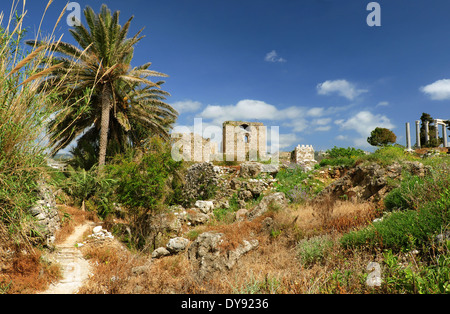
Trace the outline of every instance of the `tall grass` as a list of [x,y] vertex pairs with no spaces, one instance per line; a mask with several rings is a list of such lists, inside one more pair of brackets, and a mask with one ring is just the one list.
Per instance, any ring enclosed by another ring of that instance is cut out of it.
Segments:
[[[51,100],[52,96],[51,92],[42,93],[48,91],[48,86],[42,86],[39,76],[44,71],[51,66],[45,63],[45,56],[50,52],[43,48],[24,48],[23,41],[27,32],[23,24],[26,14],[24,2],[13,0],[9,18],[5,18],[3,11],[0,15],[0,187],[0,224],[5,225],[1,230],[6,230],[14,241],[28,243],[27,238],[32,228],[32,223],[27,211],[36,200],[37,180],[45,178],[45,153],[46,149],[45,130],[46,125],[57,108]],[[21,11],[16,10],[21,7]]]

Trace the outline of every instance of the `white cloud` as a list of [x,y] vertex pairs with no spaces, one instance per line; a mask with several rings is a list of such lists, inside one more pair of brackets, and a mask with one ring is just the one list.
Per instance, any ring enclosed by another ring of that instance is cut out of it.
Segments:
[[349,138],[347,136],[343,135],[339,135],[335,137],[336,140],[340,140],[341,141],[346,140]]
[[324,125],[328,125],[332,120],[331,118],[323,118],[321,119],[317,119],[313,120],[313,122],[311,123],[322,126]]
[[282,63],[287,61],[287,60],[283,58],[278,56],[277,52],[274,50],[266,54],[265,59],[265,61],[270,62],[276,63],[277,62]]
[[315,128],[315,131],[329,131],[331,128],[331,126],[322,126]]
[[323,115],[324,115],[324,108],[322,107],[313,107],[307,111],[307,115],[313,117],[319,117]]
[[328,80],[324,82],[317,85],[317,91],[319,95],[328,95],[333,93],[337,93],[337,94],[346,98],[350,100],[354,100],[357,97],[363,93],[367,92],[367,90],[359,89],[356,88],[355,85],[345,80],[336,80],[332,81]]
[[266,120],[273,121],[289,119],[294,119],[304,114],[304,109],[300,107],[290,107],[280,110],[276,107],[263,101],[246,99],[248,100],[240,100],[236,105],[218,106],[208,105],[200,115],[203,118],[212,119],[215,124],[220,124],[228,120]]
[[389,102],[387,101],[383,101],[379,102],[376,106],[377,107],[384,107],[389,106]]
[[202,107],[202,104],[200,102],[196,101],[189,100],[185,100],[183,101],[179,101],[172,104],[172,107],[176,109],[180,114],[184,112],[194,112],[198,110]]
[[446,100],[450,99],[450,79],[443,79],[435,82],[431,84],[421,87],[420,90],[421,91],[426,94],[433,100]]
[[383,115],[379,114],[375,115],[368,111],[361,111],[352,117],[346,120],[336,120],[335,123],[345,130],[352,130],[357,132],[361,136],[353,139],[356,146],[370,146],[367,142],[367,137],[369,137],[371,132],[377,127],[391,129],[395,127],[391,122],[389,118]]
[[[279,134],[279,149],[281,150],[285,148],[293,145],[297,145],[302,139],[298,137],[297,136],[295,133],[290,133],[288,134]],[[269,131],[268,134],[268,141],[270,144],[272,143],[269,135],[270,133]]]

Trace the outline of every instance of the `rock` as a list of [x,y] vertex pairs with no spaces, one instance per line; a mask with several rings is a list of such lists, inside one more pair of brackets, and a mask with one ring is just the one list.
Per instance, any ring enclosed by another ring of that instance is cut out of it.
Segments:
[[182,193],[183,197],[185,203],[190,204],[195,200],[202,200],[209,199],[214,196],[214,192],[219,185],[219,175],[214,169],[213,164],[208,162],[194,164],[188,168],[185,178],[185,183],[183,187]]
[[194,209],[192,209],[187,213],[186,217],[186,220],[193,226],[207,223],[209,221],[210,217],[209,215],[199,212]]
[[397,163],[394,163],[386,167],[383,167],[376,163],[372,163],[368,164],[362,164],[348,170],[345,175],[330,184],[321,191],[316,198],[317,201],[325,197],[330,197],[334,199],[345,196],[349,199],[353,199],[357,201],[380,201],[393,187],[388,182],[390,179],[395,180],[401,178],[403,168],[401,164]]
[[170,255],[170,252],[164,247],[160,247],[156,249],[152,252],[152,258],[156,258],[154,259],[160,258],[164,256]]
[[271,194],[264,196],[260,203],[248,214],[248,218],[251,220],[257,217],[262,215],[269,210],[271,206],[278,206],[283,207],[287,205],[287,200],[284,193],[282,192],[279,192]]
[[261,172],[263,173],[267,173],[275,177],[279,171],[279,166],[275,164],[261,164]]
[[268,188],[268,184],[263,180],[249,180],[246,184],[246,186],[247,190],[251,192],[254,199],[260,196],[260,194]]
[[236,249],[228,251],[224,251],[224,249],[220,248],[220,244],[224,242],[224,233],[206,232],[199,235],[197,239],[190,245],[188,252],[188,258],[197,268],[199,277],[203,279],[209,276],[216,271],[222,271],[229,270],[234,266],[241,256],[245,254],[251,250],[256,248],[259,244],[257,240],[253,240],[249,241],[245,240]]
[[382,282],[381,273],[381,268],[379,264],[380,263],[373,262],[369,263],[366,270],[370,274],[367,276],[366,283],[369,287],[380,287]]
[[241,200],[245,201],[249,200],[253,198],[253,195],[251,191],[244,189],[245,190],[240,190],[238,193],[238,199]]
[[183,208],[177,209],[181,211],[170,213],[162,213],[154,215],[150,219],[150,227],[152,231],[159,232],[174,233],[178,233],[181,229],[182,225],[180,219],[184,210]]
[[196,201],[195,205],[202,213],[207,214],[211,213],[214,207],[214,205],[213,201],[207,201],[200,200]]
[[169,240],[168,244],[166,246],[168,251],[173,254],[177,254],[184,251],[188,245],[190,241],[188,239],[180,237],[176,237]]
[[102,230],[102,226],[95,226],[97,227],[93,228],[93,233],[96,234],[100,233]]
[[236,221],[242,221],[246,219],[248,212],[248,210],[244,208],[240,209],[236,212]]
[[240,172],[240,176],[244,178],[254,178],[260,174],[262,170],[262,165],[261,163],[253,162],[247,162],[242,164],[241,163]]
[[40,233],[41,239],[48,246],[53,246],[54,241],[55,237],[56,231],[60,229],[60,220],[56,206],[56,202],[52,190],[46,184],[42,182],[38,182],[38,195],[39,199],[34,206],[29,209],[30,214],[35,218],[36,224]]
[[144,274],[148,271],[149,267],[150,266],[144,265],[142,266],[136,266],[131,269],[132,274],[135,276],[143,275]]
[[244,239],[242,244],[240,245],[234,250],[229,251],[226,256],[227,256],[224,260],[226,268],[229,270],[236,264],[240,257],[247,253],[248,252],[258,247],[259,243],[259,241],[255,239],[256,240],[252,240],[248,241]]

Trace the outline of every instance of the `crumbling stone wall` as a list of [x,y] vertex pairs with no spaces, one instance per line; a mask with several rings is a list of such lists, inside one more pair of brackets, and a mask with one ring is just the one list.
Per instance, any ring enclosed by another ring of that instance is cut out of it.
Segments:
[[314,150],[312,145],[298,145],[291,154],[291,162],[300,166],[305,170],[310,170],[314,168],[314,166],[317,162],[315,159],[314,154]]
[[209,162],[214,160],[214,156],[218,153],[218,148],[217,143],[211,141],[211,139],[206,139],[199,135],[194,133],[172,133],[172,139],[176,142],[174,149],[177,150],[183,160],[187,161],[204,162]]
[[224,159],[227,161],[247,161],[245,160],[255,161],[259,158],[265,157],[266,153],[266,128],[263,123],[257,122],[229,121],[223,122],[223,149]]

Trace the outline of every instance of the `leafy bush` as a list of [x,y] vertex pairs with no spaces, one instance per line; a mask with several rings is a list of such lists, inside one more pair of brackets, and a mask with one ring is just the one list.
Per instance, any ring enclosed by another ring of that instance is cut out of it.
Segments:
[[339,158],[354,158],[365,155],[364,151],[360,149],[356,149],[352,147],[344,148],[335,146],[335,147],[326,151],[328,158],[336,159]]
[[321,167],[330,166],[336,166],[353,167],[355,163],[355,159],[353,158],[342,157],[340,158],[336,158],[332,159],[326,158],[321,160],[319,164]]
[[307,200],[311,198],[322,190],[324,186],[322,182],[316,179],[311,178],[309,172],[304,172],[300,166],[295,168],[285,169],[281,169],[278,173],[276,177],[278,181],[274,185],[278,192],[283,192],[290,201],[294,203],[300,203]]
[[403,173],[403,179],[398,187],[394,189],[385,197],[384,202],[386,209],[390,210],[403,209],[417,209],[428,202],[434,201],[440,198],[442,193],[446,191],[450,185],[450,164],[438,164],[435,168],[431,168],[425,177],[420,177],[416,175],[412,175],[407,172]]
[[388,165],[394,162],[405,160],[414,161],[419,159],[419,158],[405,151],[404,147],[396,146],[385,146],[387,147],[382,147],[378,149],[372,154],[362,156],[357,160],[362,161],[375,162],[382,165]]
[[350,167],[354,166],[355,161],[357,158],[365,155],[364,151],[360,149],[356,149],[352,147],[344,148],[336,146],[326,151],[327,157],[321,160],[319,164],[321,166],[343,166]]
[[384,283],[388,293],[392,293],[437,294],[450,293],[450,257],[448,253],[438,256],[433,263],[429,266],[423,263],[411,262],[405,266],[400,264],[397,256],[393,255],[391,251],[384,252],[384,264],[386,265],[384,275]]
[[341,238],[341,244],[345,247],[366,246],[369,248],[374,248],[379,247],[396,251],[408,250],[425,247],[429,243],[431,238],[438,233],[446,226],[450,223],[450,187],[445,192],[441,193],[441,197],[433,202],[428,202],[417,210],[409,210],[391,213],[378,222],[362,230],[349,233],[345,235]]
[[115,197],[118,202],[131,210],[144,211],[145,213],[154,211],[164,202],[171,192],[170,186],[168,186],[176,173],[181,167],[182,163],[174,161],[171,157],[170,150],[164,148],[162,143],[155,143],[155,147],[149,152],[144,153],[142,156],[138,156],[135,150],[123,155],[117,156],[112,164],[107,167],[108,177],[115,180],[114,189],[115,193]]

